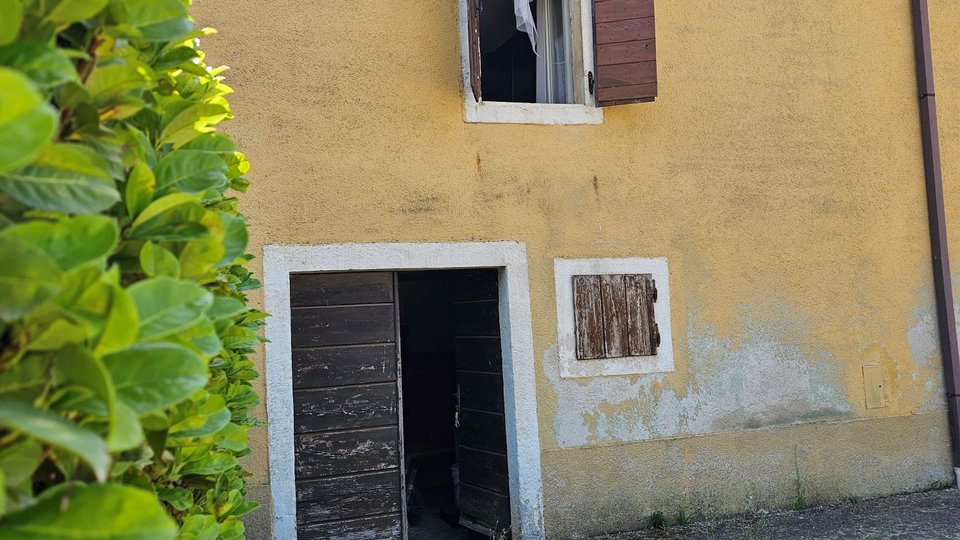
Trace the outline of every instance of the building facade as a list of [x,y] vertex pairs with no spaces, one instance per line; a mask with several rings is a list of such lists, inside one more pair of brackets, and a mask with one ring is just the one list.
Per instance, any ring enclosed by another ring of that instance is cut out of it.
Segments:
[[[435,465],[410,463],[416,448],[464,457],[479,448],[496,486],[459,469],[458,504],[500,505],[494,527],[522,538],[568,538],[641,528],[652,512],[712,515],[895,493],[955,483],[933,284],[910,1],[861,0],[790,2],[697,0],[657,3],[649,22],[639,0],[544,0],[532,7],[538,33],[496,33],[496,1],[472,24],[474,0],[267,2],[200,0],[194,6],[197,22],[220,30],[204,43],[210,65],[227,64],[235,119],[227,127],[253,163],[252,185],[242,204],[265,289],[254,298],[270,311],[266,351],[259,357],[266,428],[251,431],[250,492],[264,507],[249,520],[250,537],[321,537],[339,531],[407,528],[404,510],[427,495],[406,489],[412,472],[441,484]],[[960,3],[930,0],[947,223],[960,217],[960,59]],[[379,380],[342,375],[341,348],[382,346]],[[497,417],[500,438],[490,447],[470,442],[469,410]],[[377,458],[360,464],[355,451],[374,427],[386,437]],[[487,368],[463,367],[491,339]],[[620,24],[635,37],[618,41],[605,24]],[[960,228],[947,228],[959,269]],[[332,453],[329,462],[317,463],[318,444]],[[373,498],[381,507],[355,510]]]

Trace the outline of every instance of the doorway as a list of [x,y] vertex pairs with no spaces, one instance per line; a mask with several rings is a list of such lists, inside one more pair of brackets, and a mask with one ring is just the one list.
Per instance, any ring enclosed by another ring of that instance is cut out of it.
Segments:
[[499,308],[499,282],[497,269],[396,271],[290,274],[290,298],[297,535],[302,538],[393,538],[428,539],[507,538],[512,533]]
[[493,269],[398,272],[398,293],[401,355],[404,456],[408,490],[407,507],[409,539],[503,538],[510,532],[509,478],[506,451],[502,367],[500,344],[497,271]]

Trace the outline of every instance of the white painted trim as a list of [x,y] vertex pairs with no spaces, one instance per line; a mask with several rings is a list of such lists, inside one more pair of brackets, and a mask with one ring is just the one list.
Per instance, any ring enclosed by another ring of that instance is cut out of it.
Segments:
[[[666,258],[623,258],[619,259],[555,259],[555,268],[560,374],[563,378],[591,377],[658,373],[675,371],[671,322],[669,272]],[[654,306],[654,314],[661,336],[661,343],[655,356],[611,358],[591,360],[577,360],[576,353],[574,306],[572,276],[577,275],[593,275],[598,274],[652,274],[658,288],[658,299]]]
[[[467,0],[458,0],[460,36],[462,87],[464,100],[464,120],[469,123],[496,123],[566,125],[602,124],[604,115],[602,108],[595,107],[595,101],[588,88],[587,73],[593,70],[594,53],[592,7],[591,0],[580,0],[583,69],[581,75],[582,94],[588,103],[582,104],[552,104],[475,101],[471,88],[467,10]],[[577,46],[572,42],[570,47]]]
[[273,503],[273,538],[285,540],[296,539],[296,500],[294,480],[293,394],[291,361],[289,275],[295,272],[443,269],[491,267],[499,268],[501,340],[502,345],[506,431],[512,518],[515,538],[526,540],[544,540],[543,502],[534,359],[526,249],[524,244],[513,242],[471,242],[467,243],[391,243],[304,245],[268,245],[264,247],[264,292],[266,309],[271,315],[267,320],[266,368],[269,465],[269,478]]

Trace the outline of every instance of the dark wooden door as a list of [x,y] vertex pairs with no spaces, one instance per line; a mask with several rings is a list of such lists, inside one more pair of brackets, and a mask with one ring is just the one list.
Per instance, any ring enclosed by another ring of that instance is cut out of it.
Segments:
[[399,422],[398,368],[395,281],[393,272],[361,272],[353,273],[295,274],[290,276],[297,516],[298,539],[366,539],[401,538],[403,526],[402,471],[400,466],[402,450]]
[[456,334],[456,359],[458,406],[457,417],[457,456],[460,474],[460,521],[464,526],[491,536],[502,538],[509,535],[511,519],[505,429],[503,384],[498,303],[498,272],[494,268],[463,272],[458,282],[455,304]]

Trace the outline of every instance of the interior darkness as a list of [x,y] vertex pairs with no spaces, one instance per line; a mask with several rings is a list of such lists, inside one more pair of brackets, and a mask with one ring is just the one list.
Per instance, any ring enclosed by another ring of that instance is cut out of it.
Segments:
[[455,407],[456,403],[455,336],[453,307],[455,270],[398,273],[398,291],[401,351],[403,426],[407,483],[413,486],[413,492],[408,498],[409,537],[414,540],[435,539],[486,538],[459,526],[451,467],[455,462]]
[[[491,31],[487,32],[486,42],[484,30],[494,25],[499,29],[505,24],[512,24],[514,28],[511,36],[504,43],[494,50],[483,50],[481,61],[481,90],[484,101],[521,102],[536,103],[537,99],[536,83],[537,75],[537,59],[526,33],[515,30],[515,18],[511,10],[509,18],[502,18],[499,12],[493,9],[486,9],[481,14],[481,32],[480,41],[482,49],[485,43],[500,41],[497,36],[490,36]],[[483,17],[496,17],[498,20],[484,24]],[[532,2],[531,8],[535,18],[537,13],[536,2]]]

